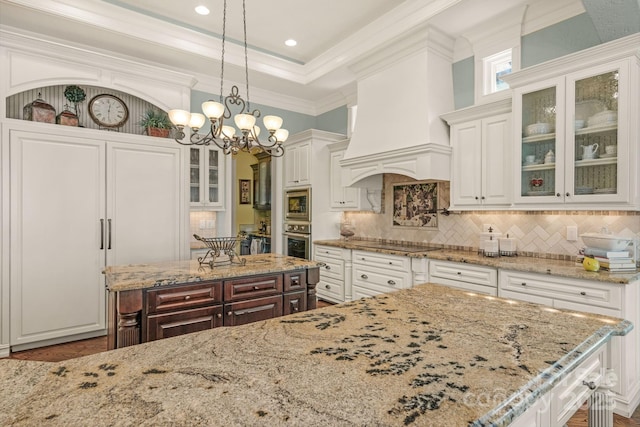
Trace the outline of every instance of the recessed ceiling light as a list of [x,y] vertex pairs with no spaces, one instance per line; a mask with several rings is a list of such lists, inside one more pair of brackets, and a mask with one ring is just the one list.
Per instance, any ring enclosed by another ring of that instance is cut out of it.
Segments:
[[285,45],[292,47],[297,45],[297,41],[293,39],[289,39],[285,41]]
[[201,15],[207,15],[211,12],[210,11],[207,7],[203,5],[200,5],[195,8],[196,13],[197,13]]

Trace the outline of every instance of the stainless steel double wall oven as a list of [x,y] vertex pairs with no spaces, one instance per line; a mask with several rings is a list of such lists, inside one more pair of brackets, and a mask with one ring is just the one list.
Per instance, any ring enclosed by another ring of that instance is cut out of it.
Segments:
[[284,215],[285,219],[284,230],[284,245],[285,255],[306,259],[310,259],[311,237],[311,187],[293,189],[285,190],[284,205],[285,203]]

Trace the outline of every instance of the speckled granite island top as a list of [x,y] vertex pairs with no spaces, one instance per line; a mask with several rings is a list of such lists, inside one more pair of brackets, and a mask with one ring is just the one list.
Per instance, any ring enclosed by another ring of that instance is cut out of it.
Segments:
[[236,264],[220,265],[211,268],[207,265],[202,266],[195,260],[128,265],[107,266],[104,272],[106,276],[106,285],[108,290],[117,292],[126,290],[141,289],[157,286],[181,283],[198,282],[204,280],[218,279],[253,275],[316,267],[317,262],[276,254],[243,255],[247,262],[244,266]]
[[384,248],[371,247],[373,241],[359,240],[346,241],[342,240],[324,240],[322,241],[314,241],[314,244],[345,248],[355,250],[362,250],[418,258],[425,258],[489,266],[509,270],[546,274],[574,278],[623,284],[627,284],[640,281],[640,271],[619,273],[613,273],[606,271],[591,272],[586,270],[581,266],[572,261],[559,260],[535,257],[516,256],[512,257],[486,257],[470,251],[444,249],[428,250],[425,246],[423,251],[420,245],[398,245],[395,249],[393,244],[386,244]]
[[[24,380],[12,383],[13,371],[25,371],[24,363],[0,359],[0,425],[113,425],[300,426],[432,426],[505,425],[529,406],[529,399],[545,393],[613,335],[625,335],[631,328],[629,321],[555,310],[528,303],[511,303],[498,298],[477,296],[447,287],[427,284],[389,294],[232,328],[218,328],[52,364],[43,372],[42,364]],[[513,394],[512,406],[501,403]]]

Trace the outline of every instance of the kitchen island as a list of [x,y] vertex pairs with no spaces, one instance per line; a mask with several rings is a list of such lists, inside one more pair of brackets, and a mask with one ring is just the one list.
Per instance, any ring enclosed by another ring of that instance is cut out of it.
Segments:
[[[565,396],[582,396],[604,383],[607,345],[612,335],[626,335],[633,325],[620,319],[554,309],[543,306],[477,295],[438,285],[425,284],[397,292],[231,328],[218,328],[51,364],[45,372],[41,363],[31,370],[13,360],[0,360],[0,425],[305,425],[312,426],[395,425],[445,426],[529,424],[522,416],[549,420],[557,412],[579,406],[582,401],[563,400]],[[591,373],[584,386],[579,376]]]
[[108,322],[108,348],[112,349],[222,326],[234,326],[316,308],[315,286],[320,278],[316,262],[275,254],[262,254],[243,257],[240,263],[228,262],[213,266],[193,260],[131,265],[108,266],[104,272],[109,293]]

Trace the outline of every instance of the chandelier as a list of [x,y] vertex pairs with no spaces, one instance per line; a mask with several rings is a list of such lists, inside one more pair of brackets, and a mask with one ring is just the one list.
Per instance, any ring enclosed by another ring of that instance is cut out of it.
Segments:
[[[246,26],[246,15],[245,0],[243,2],[244,46],[245,72],[247,99],[246,103],[240,95],[237,85],[232,87],[230,95],[223,98],[225,44],[226,40],[226,14],[227,4],[224,0],[220,88],[220,103],[210,100],[203,103],[202,108],[203,114],[174,109],[168,112],[169,118],[178,131],[174,140],[183,145],[209,145],[214,142],[225,154],[236,154],[241,151],[252,153],[263,152],[275,157],[280,157],[285,153],[282,144],[288,137],[288,130],[281,128],[284,119],[274,115],[268,115],[263,118],[263,123],[269,134],[264,142],[259,140],[260,127],[255,124],[261,114],[258,109],[251,111],[249,99],[249,89]],[[232,105],[242,112],[234,116],[234,122],[241,134],[236,133],[236,127],[225,124],[225,120],[230,120],[232,115],[231,110]],[[209,132],[205,135],[198,133],[209,118]],[[184,142],[186,126],[191,128],[191,134],[188,142]]]

